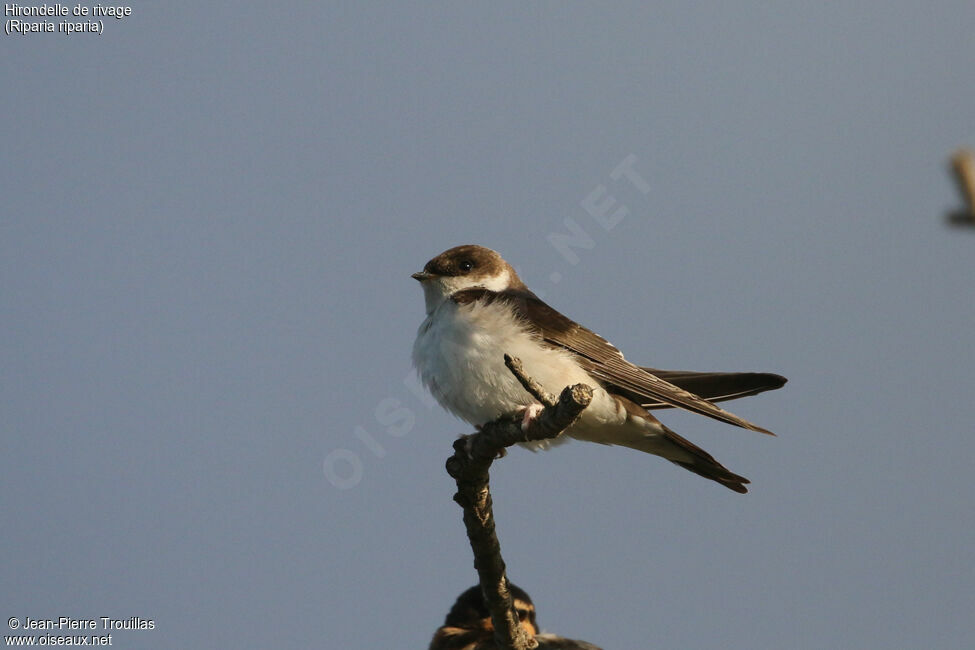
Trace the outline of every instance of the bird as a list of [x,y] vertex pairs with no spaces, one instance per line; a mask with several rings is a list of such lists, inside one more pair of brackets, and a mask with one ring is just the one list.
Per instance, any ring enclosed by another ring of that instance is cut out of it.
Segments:
[[962,148],[955,152],[950,159],[949,170],[952,175],[964,205],[962,209],[953,212],[948,215],[949,222],[958,225],[975,225],[975,152],[969,149]]
[[[411,356],[419,378],[443,408],[478,428],[503,416],[520,417],[525,430],[543,409],[506,368],[504,354],[521,359],[524,371],[550,393],[557,394],[565,387],[583,382],[594,389],[592,402],[572,425],[555,439],[555,444],[567,438],[626,447],[656,455],[738,493],[747,493],[748,479],[725,468],[708,453],[668,428],[649,412],[655,409],[677,407],[761,433],[775,434],[717,406],[715,402],[752,395],[781,387],[787,380],[778,374],[677,371],[638,366],[626,360],[621,352],[601,336],[556,311],[525,286],[513,267],[496,252],[483,246],[469,244],[450,248],[427,262],[421,271],[411,274],[422,285],[426,315],[417,332]],[[522,444],[534,450],[552,446],[543,442]]]
[[[428,650],[495,650],[494,630],[490,614],[479,585],[475,585],[462,593],[455,602],[447,616],[444,623],[435,633]],[[541,634],[537,624],[535,607],[530,597],[523,589],[509,583],[509,589],[520,624],[525,631],[539,643],[538,650],[602,650],[595,645],[550,634]]]

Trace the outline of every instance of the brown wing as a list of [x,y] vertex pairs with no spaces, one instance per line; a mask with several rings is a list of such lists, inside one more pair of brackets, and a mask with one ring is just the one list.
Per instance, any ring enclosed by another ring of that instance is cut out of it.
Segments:
[[542,340],[555,347],[561,347],[577,354],[580,363],[592,376],[601,381],[607,391],[621,393],[636,402],[660,402],[684,409],[744,428],[771,435],[771,432],[731,413],[694,394],[656,376],[624,359],[619,350],[600,336],[562,315],[527,290],[496,292],[477,288],[455,293],[451,298],[457,302],[465,303],[481,300],[502,300],[513,308],[538,335]]

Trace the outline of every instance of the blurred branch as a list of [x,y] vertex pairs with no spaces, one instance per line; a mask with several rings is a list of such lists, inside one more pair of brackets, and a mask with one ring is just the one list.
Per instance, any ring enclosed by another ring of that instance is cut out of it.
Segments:
[[963,209],[948,214],[948,222],[957,225],[975,226],[975,154],[972,150],[963,148],[955,152],[950,159],[950,169],[963,202]]
[[523,431],[519,421],[507,416],[484,425],[477,433],[459,438],[454,444],[455,453],[446,461],[447,473],[456,480],[457,490],[454,499],[464,510],[463,517],[485,601],[491,613],[496,643],[501,650],[530,650],[538,646],[520,625],[513,606],[495,527],[489,483],[489,469],[495,458],[503,457],[506,448],[517,443],[555,438],[572,424],[592,400],[592,388],[583,384],[565,388],[557,400],[546,392],[531,378],[525,374],[519,360],[505,355],[506,365],[528,391],[546,407]]

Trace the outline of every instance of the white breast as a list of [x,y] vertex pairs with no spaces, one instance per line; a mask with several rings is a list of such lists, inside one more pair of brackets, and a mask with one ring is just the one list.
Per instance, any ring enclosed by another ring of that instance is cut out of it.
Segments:
[[[565,386],[582,382],[594,387],[598,385],[575,361],[571,353],[542,345],[516,316],[510,307],[499,301],[488,304],[478,302],[461,305],[447,299],[428,317],[419,329],[413,350],[413,361],[421,379],[443,407],[471,424],[480,425],[504,415],[511,415],[534,401],[505,366],[503,357],[505,353],[521,359],[526,372],[551,393],[558,394]],[[583,415],[588,424],[595,425],[617,419],[620,415],[614,402],[600,388],[598,398]]]

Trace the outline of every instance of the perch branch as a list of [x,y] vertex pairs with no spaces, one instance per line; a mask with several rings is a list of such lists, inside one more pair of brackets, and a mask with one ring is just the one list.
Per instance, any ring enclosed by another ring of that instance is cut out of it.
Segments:
[[505,355],[505,363],[522,384],[545,408],[523,432],[518,420],[504,417],[484,425],[478,433],[459,438],[454,444],[455,453],[446,461],[447,473],[456,480],[457,490],[454,499],[464,510],[463,517],[485,601],[491,613],[496,643],[501,650],[529,650],[536,647],[537,642],[529,637],[521,626],[513,607],[496,530],[489,487],[489,469],[494,459],[500,457],[508,446],[518,443],[555,438],[571,425],[592,400],[592,388],[583,384],[566,387],[557,400],[524,372],[520,360]]
[[553,395],[549,393],[537,382],[525,373],[520,359],[505,354],[504,357],[505,364],[512,373],[519,381],[524,388],[544,406],[555,406],[557,398]]
[[956,225],[975,226],[975,151],[963,148],[955,152],[950,160],[950,168],[963,202],[963,208],[948,214],[949,223]]

